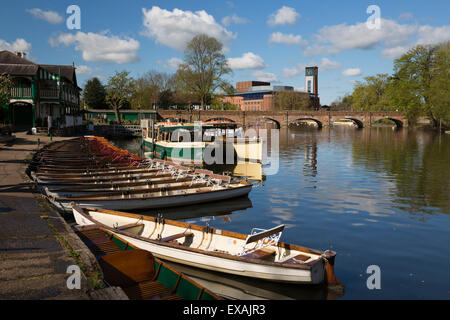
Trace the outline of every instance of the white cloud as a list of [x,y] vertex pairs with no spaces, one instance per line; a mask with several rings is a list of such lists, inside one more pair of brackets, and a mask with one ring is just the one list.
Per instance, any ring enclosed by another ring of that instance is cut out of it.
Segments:
[[344,70],[342,73],[343,76],[350,77],[359,76],[363,74],[363,71],[361,69],[357,68],[351,68]]
[[31,51],[32,45],[22,38],[18,38],[12,43],[10,43],[4,40],[0,39],[0,50],[7,50],[13,52],[17,52],[17,51],[29,53]]
[[252,73],[251,76],[255,78],[257,81],[272,82],[279,82],[279,80],[277,76],[273,73],[266,72],[262,71],[259,70]]
[[76,73],[79,75],[89,75],[93,73],[93,69],[91,67],[84,65],[80,65],[76,67]]
[[221,21],[223,25],[228,26],[232,24],[232,23],[237,24],[244,24],[248,22],[249,21],[245,18],[240,17],[235,14],[232,14],[234,15],[224,17]]
[[215,38],[223,43],[226,48],[228,41],[236,37],[233,33],[227,30],[215,21],[214,17],[203,10],[194,12],[176,9],[170,11],[154,6],[149,10],[143,8],[143,23],[145,30],[141,33],[145,36],[155,39],[157,43],[165,45],[177,50],[183,51],[186,47],[187,43],[194,37],[200,34],[204,34]]
[[230,68],[234,70],[255,69],[261,69],[266,67],[264,61],[260,56],[250,52],[247,53],[243,54],[243,56],[238,58],[229,58],[227,61]]
[[[396,58],[409,49],[418,44],[437,44],[437,43],[450,40],[450,25],[435,27],[426,25],[422,26],[415,24],[401,24],[393,20],[385,19],[381,19],[381,29],[368,29],[366,23],[359,23],[352,25],[343,24],[331,26],[326,26],[319,30],[313,37],[315,43],[305,49],[304,55],[331,54],[336,54],[344,51],[353,50],[367,50],[379,47],[383,48],[382,53],[384,57],[391,58]],[[402,19],[411,18],[411,16],[406,15],[402,15]]]
[[138,52],[140,45],[137,40],[130,38],[120,38],[114,35],[110,35],[106,32],[98,33],[91,33],[77,32],[76,34],[70,33],[62,34],[55,38],[50,38],[49,43],[53,46],[57,46],[62,44],[66,46],[75,45],[75,50],[82,52],[82,56],[85,61],[92,62],[117,63],[120,64],[131,63],[139,61]]
[[[299,75],[304,74],[305,68],[308,66],[318,66],[314,61],[310,61],[308,64],[300,63],[291,68],[284,68],[283,71],[283,76],[287,78],[291,78]],[[331,70],[335,70],[341,68],[342,66],[339,62],[333,61],[327,58],[322,58],[321,63],[318,65],[319,67],[319,72],[324,71]]]
[[179,58],[174,57],[169,59],[168,59],[166,63],[167,67],[170,69],[176,70],[181,63],[183,63],[183,60]]
[[62,23],[64,19],[61,15],[54,11],[45,11],[38,8],[35,8],[31,9],[26,9],[26,11],[33,15],[36,18],[44,20],[52,24],[57,24]]
[[386,58],[395,59],[399,57],[408,51],[411,48],[408,46],[396,46],[398,47],[388,48],[382,50],[382,55]]
[[295,23],[297,19],[301,17],[301,15],[293,8],[285,6],[283,6],[274,13],[270,15],[268,20],[267,23],[271,26],[291,24],[291,25]]
[[399,20],[403,21],[412,20],[414,18],[413,14],[409,12],[407,12],[400,14],[399,19]]
[[438,27],[433,27],[426,25],[424,26],[420,26],[418,30],[418,34],[419,38],[417,42],[417,44],[427,45],[430,44],[436,44],[441,42],[448,41],[450,40],[450,25]]
[[322,58],[321,64],[319,66],[319,71],[322,70],[322,71],[339,69],[342,65],[338,62],[329,60],[328,58]]
[[371,49],[384,42],[387,47],[392,47],[404,44],[408,42],[410,37],[416,33],[416,27],[412,25],[401,25],[392,20],[381,19],[381,29],[369,29],[365,22],[352,25],[343,24],[323,27],[314,37],[316,41],[315,45],[310,47],[305,50],[305,54],[321,54],[325,53],[332,54],[336,54],[346,50],[365,49]]
[[270,36],[269,43],[280,43],[290,45],[294,44],[297,45],[306,45],[307,41],[303,39],[300,35],[288,34],[284,34],[280,32],[275,32],[277,33],[272,33]]
[[306,65],[301,63],[300,63],[295,66],[291,68],[284,68],[283,71],[283,76],[287,78],[291,78],[303,73],[305,69]]

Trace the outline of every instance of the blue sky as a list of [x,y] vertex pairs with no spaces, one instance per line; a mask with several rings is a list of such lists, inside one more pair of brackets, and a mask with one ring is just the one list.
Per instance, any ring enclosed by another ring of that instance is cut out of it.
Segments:
[[[304,66],[319,65],[319,92],[322,104],[328,104],[352,90],[354,82],[370,75],[391,72],[394,59],[416,44],[430,44],[450,40],[449,0],[409,1],[398,0],[394,1],[238,1],[197,0],[185,1],[142,1],[138,0],[122,1],[23,1],[9,3],[0,13],[0,50],[22,50],[27,52],[31,60],[44,64],[76,64],[80,87],[89,79],[97,75],[104,83],[116,71],[127,70],[137,77],[150,70],[174,72],[177,64],[183,57],[183,47],[195,34],[206,33],[223,41],[225,54],[233,70],[230,81],[267,80],[280,85],[290,85],[300,90],[304,90]],[[81,30],[69,30],[66,25],[68,5],[77,4],[81,11]],[[381,14],[380,29],[369,29],[367,20],[375,12],[367,13],[369,5],[378,5]]]

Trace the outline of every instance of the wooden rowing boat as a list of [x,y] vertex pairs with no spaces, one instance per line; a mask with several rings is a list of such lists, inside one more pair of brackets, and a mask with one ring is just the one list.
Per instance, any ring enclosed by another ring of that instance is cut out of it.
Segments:
[[103,274],[103,280],[110,286],[114,286],[121,287],[129,298],[135,300],[178,300],[182,299],[191,300],[221,300],[218,296],[203,286],[200,285],[185,275],[176,270],[154,256],[149,252],[136,247],[117,236],[112,234],[106,230],[99,228],[85,228],[81,227],[76,229],[76,233],[80,238],[89,248],[97,259]]
[[71,207],[72,203],[82,206],[119,210],[139,210],[156,208],[180,206],[217,201],[239,197],[246,195],[251,191],[252,185],[244,181],[239,183],[226,185],[218,185],[190,188],[184,188],[176,190],[159,190],[155,193],[148,190],[137,190],[125,191],[120,194],[114,193],[89,195],[73,197],[54,197],[48,196],[49,201],[61,211],[72,212]]
[[163,191],[186,190],[195,188],[208,187],[208,182],[202,182],[192,183],[190,179],[189,181],[180,182],[174,181],[171,183],[160,182],[162,183],[149,183],[137,185],[133,185],[118,187],[114,185],[110,187],[100,187],[87,189],[79,188],[73,188],[51,189],[44,187],[45,192],[47,196],[57,198],[62,198],[79,197],[87,195],[91,197],[100,197],[114,195],[121,195],[125,192],[133,192],[137,193],[141,192],[150,193],[159,193]]
[[250,236],[223,230],[175,221],[101,209],[72,206],[74,217],[78,225],[83,226],[101,227],[138,248],[152,252],[157,257],[174,262],[210,270],[272,281],[305,284],[318,284],[323,283],[334,284],[339,282],[334,273],[335,252],[329,251],[323,252],[291,244],[282,243],[278,241],[284,228],[283,225],[267,230],[254,230]]

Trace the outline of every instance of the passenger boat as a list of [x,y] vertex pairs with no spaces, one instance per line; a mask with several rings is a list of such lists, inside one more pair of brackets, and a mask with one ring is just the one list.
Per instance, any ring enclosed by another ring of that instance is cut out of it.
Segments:
[[73,206],[72,209],[77,225],[84,226],[101,227],[138,248],[152,252],[156,257],[170,261],[196,267],[220,272],[273,281],[303,284],[318,284],[322,283],[335,284],[339,282],[334,273],[335,252],[327,251],[323,252],[291,244],[279,242],[284,225],[267,230],[255,229],[248,235],[202,226],[176,221],[102,209]]
[[139,249],[121,238],[101,228],[85,228],[81,227],[75,230],[80,239],[85,243],[97,259],[103,274],[103,279],[108,286],[121,287],[129,299],[138,300],[219,300],[222,299],[206,288],[193,281],[192,279],[181,273],[157,258],[147,251]]
[[141,125],[143,129],[143,145],[146,155],[183,164],[202,166],[206,164],[218,164],[233,163],[237,160],[249,160],[262,162],[262,149],[263,141],[257,137],[251,138],[243,136],[243,129],[236,123],[225,122],[223,123],[204,123],[201,125],[185,123],[173,124],[161,123],[153,125],[147,120],[141,120]]

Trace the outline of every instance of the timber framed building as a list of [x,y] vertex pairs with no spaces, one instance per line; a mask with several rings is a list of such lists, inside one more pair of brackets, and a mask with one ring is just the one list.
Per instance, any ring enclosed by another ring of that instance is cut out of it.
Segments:
[[[24,128],[47,127],[60,128],[73,127],[80,124],[76,123],[80,117],[80,89],[77,84],[75,66],[65,65],[43,65],[34,63],[26,59],[24,53],[14,53],[5,50],[0,52],[0,74],[5,74],[9,75],[12,82],[12,87],[10,87],[9,98],[0,104],[0,113],[1,122],[10,124],[14,128]],[[48,121],[51,121],[50,127]]]

